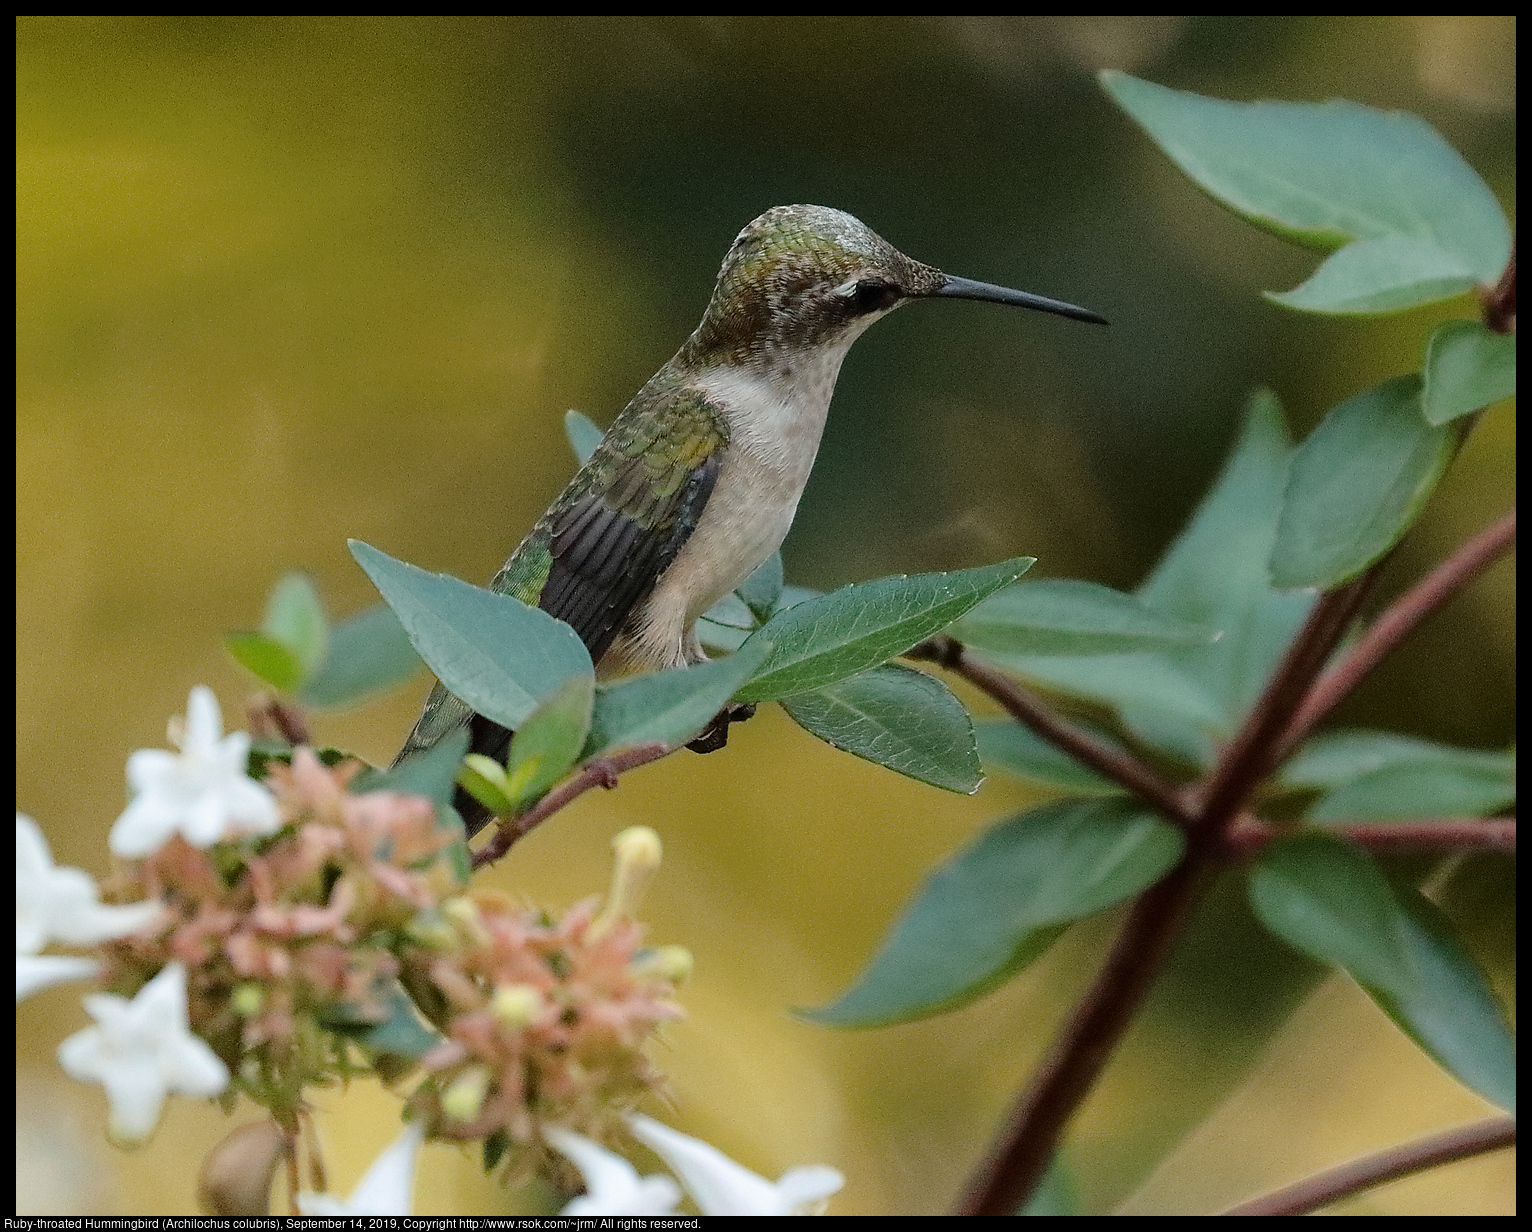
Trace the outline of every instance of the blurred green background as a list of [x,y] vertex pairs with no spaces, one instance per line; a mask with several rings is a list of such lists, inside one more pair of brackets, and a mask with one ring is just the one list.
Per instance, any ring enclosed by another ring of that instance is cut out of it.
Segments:
[[[1102,66],[1226,98],[1351,99],[1425,116],[1514,208],[1514,19],[1494,17],[1006,18],[484,18],[24,17],[18,43],[18,807],[39,819],[59,860],[102,874],[129,751],[159,744],[194,683],[214,686],[234,727],[253,683],[219,649],[223,631],[257,626],[269,585],[292,567],[309,571],[338,615],[377,599],[344,547],[351,535],[422,566],[485,582],[573,470],[560,415],[575,406],[604,425],[693,328],[736,230],[770,205],[805,201],[848,209],[911,255],[956,273],[1083,303],[1112,319],[1109,330],[971,303],[920,305],[878,325],[847,359],[817,467],[784,551],[789,581],[816,586],[1036,554],[1036,574],[1135,585],[1211,480],[1253,384],[1276,388],[1300,434],[1339,398],[1417,363],[1434,321],[1475,312],[1470,301],[1372,321],[1299,317],[1259,298],[1302,281],[1316,258],[1254,231],[1202,198],[1096,88]],[[797,1163],[832,1162],[849,1176],[835,1214],[941,1213],[1109,937],[1109,919],[1077,929],[1024,977],[976,1006],[924,1024],[842,1035],[795,1021],[788,1007],[823,1003],[852,977],[925,871],[996,817],[1040,798],[1007,780],[955,798],[828,750],[771,707],[710,758],[680,754],[566,810],[499,865],[493,882],[558,907],[605,886],[611,835],[637,821],[659,829],[668,854],[646,910],[655,941],[692,947],[698,969],[661,1062],[674,1074],[675,1108],[660,1115],[772,1176]],[[1437,1072],[1353,989],[1250,937],[1236,893],[1211,901],[1152,1008],[1077,1123],[1068,1153],[1088,1208],[1195,1214],[1361,1150],[1483,1113],[1483,1104]],[[226,1127],[216,1108],[177,1102],[150,1147],[129,1157],[103,1145],[100,1091],[68,1085],[50,1056],[59,1038],[85,1022],[75,989],[29,1001],[18,1013],[18,1209],[34,1213],[191,1213],[195,1162]],[[1503,745],[1512,735],[1512,574],[1503,563],[1414,638],[1340,717],[1466,745]],[[1384,600],[1513,500],[1510,408],[1485,418],[1384,581]],[[1512,1160],[1505,1154],[1392,1186],[1342,1209],[1357,1213],[1510,1213]],[[336,1186],[347,1191],[396,1129],[396,1100],[362,1085],[317,1096]],[[323,739],[386,762],[414,717],[428,679],[318,724]],[[449,1147],[426,1151],[416,1211],[474,1214],[519,1209]],[[1507,861],[1473,861],[1475,945],[1498,961]]]

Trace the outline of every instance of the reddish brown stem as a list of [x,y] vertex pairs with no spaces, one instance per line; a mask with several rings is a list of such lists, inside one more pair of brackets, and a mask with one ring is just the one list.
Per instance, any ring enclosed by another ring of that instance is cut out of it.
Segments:
[[1507,334],[1516,332],[1516,258],[1514,246],[1505,269],[1494,287],[1481,293],[1484,321],[1487,328],[1496,333]]
[[[1096,1081],[1163,964],[1189,910],[1223,852],[1224,837],[1270,765],[1271,742],[1284,728],[1357,611],[1380,565],[1376,565],[1357,581],[1320,597],[1251,712],[1210,775],[1197,812],[1187,820],[1188,846],[1179,866],[1137,900],[1107,960],[1011,1111],[1006,1128],[965,1189],[958,1214],[1012,1215],[1036,1188],[1055,1152],[1065,1126]],[[975,673],[961,647],[955,643],[927,656],[955,667],[1031,727],[1038,718],[1030,706],[1017,706],[1018,689],[1011,682],[988,669]],[[1186,816],[1180,799],[1168,785],[1164,787],[1178,819]],[[1134,761],[1128,778],[1158,777]],[[1122,767],[1114,767],[1113,779],[1123,783]],[[1048,739],[1059,740],[1040,727],[1033,727]]]
[[[1516,819],[1498,818],[1444,818],[1385,823],[1354,822],[1327,823],[1321,828],[1375,852],[1404,852],[1419,851],[1442,852],[1496,851],[1514,853],[1516,849]],[[1291,829],[1272,825],[1246,815],[1233,827],[1225,843],[1225,849],[1237,859],[1247,859]]]
[[480,868],[502,857],[515,842],[584,792],[598,785],[608,789],[615,788],[620,774],[663,757],[675,751],[675,745],[649,744],[594,760],[583,767],[579,773],[549,793],[525,814],[502,821],[489,842],[472,854],[472,868]]
[[1031,1194],[1049,1166],[1065,1126],[1095,1082],[1161,968],[1188,910],[1197,898],[1213,861],[1206,851],[1197,851],[1137,900],[1104,965],[1012,1109],[1005,1130],[969,1182],[954,1214],[963,1215],[1013,1215]]
[[1286,759],[1348,694],[1427,617],[1515,545],[1516,514],[1514,509],[1461,546],[1450,557],[1386,608],[1343,661],[1319,680],[1293,716],[1281,738],[1275,757],[1277,764]]
[[904,657],[935,662],[974,684],[1007,710],[1019,722],[1078,761],[1120,785],[1177,824],[1188,825],[1194,817],[1173,786],[1136,758],[1108,746],[1063,719],[1024,686],[973,658],[962,644],[942,634],[915,647]]
[[1383,1183],[1440,1165],[1506,1148],[1516,1142],[1516,1123],[1514,1117],[1498,1117],[1470,1124],[1372,1154],[1315,1175],[1274,1192],[1225,1209],[1221,1215],[1258,1216],[1290,1216],[1303,1215]]
[[1320,597],[1246,720],[1222,754],[1210,777],[1204,794],[1200,824],[1220,833],[1236,816],[1261,780],[1277,764],[1276,737],[1288,728],[1294,714],[1358,610],[1384,562],[1380,561],[1358,579]]

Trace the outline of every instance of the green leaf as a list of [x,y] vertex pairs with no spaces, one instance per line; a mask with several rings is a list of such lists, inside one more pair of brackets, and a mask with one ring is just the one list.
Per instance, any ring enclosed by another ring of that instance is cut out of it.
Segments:
[[[469,748],[470,733],[465,726],[446,735],[434,746],[388,770],[367,769],[351,780],[348,789],[353,793],[388,791],[421,796],[433,802],[439,826],[452,826],[460,836],[466,828],[452,804],[459,765]],[[462,870],[466,880],[466,867]]]
[[1157,612],[1136,597],[1084,580],[1021,581],[992,595],[963,616],[948,630],[952,637],[979,650],[1025,655],[1088,655],[1130,652],[1170,645],[1210,643],[1216,639],[1216,632]]
[[749,637],[752,631],[730,625],[717,623],[705,618],[699,618],[696,627],[699,640],[702,646],[707,649],[731,653],[737,651]]
[[565,413],[564,424],[567,438],[581,465],[588,461],[604,436],[604,431],[586,416],[575,410],[570,410]]
[[486,718],[514,730],[568,678],[593,672],[590,657],[578,635],[566,624],[510,596],[475,587],[450,576],[429,573],[395,559],[362,542],[350,540],[351,551],[398,616],[416,650],[447,689]]
[[1363,986],[1394,990],[1397,995],[1414,988],[1416,975],[1405,941],[1393,892],[1371,858],[1364,851],[1312,830],[1280,839],[1264,849],[1248,877],[1248,890],[1255,913],[1269,930],[1303,953],[1346,970]]
[[1516,1105],[1515,1043],[1500,1007],[1479,967],[1461,946],[1447,917],[1434,905],[1412,889],[1396,890],[1396,903],[1403,942],[1417,976],[1411,989],[1398,994],[1384,988],[1363,987],[1394,1021],[1445,1070],[1491,1102],[1513,1113]]
[[280,692],[289,692],[295,689],[302,680],[304,672],[295,654],[285,645],[265,633],[236,632],[224,635],[225,646],[237,661],[248,670]]
[[1513,803],[1516,798],[1515,763],[1511,755],[1453,749],[1453,756],[1392,765],[1365,774],[1325,795],[1307,814],[1307,821],[1317,824],[1345,821],[1374,821],[1486,816]]
[[1451,457],[1456,437],[1454,429],[1427,424],[1420,409],[1420,377],[1411,374],[1386,381],[1335,406],[1295,453],[1270,561],[1273,585],[1283,588],[1314,587],[1327,590],[1356,576],[1391,548],[1415,520]]
[[1458,260],[1478,282],[1494,283],[1509,258],[1512,237],[1504,214],[1485,182],[1431,126],[1414,116],[1337,100],[1319,104],[1267,101],[1244,103],[1207,98],[1109,71],[1101,73],[1102,85],[1193,181],[1213,198],[1255,224],[1291,240],[1322,249],[1394,235],[1427,242]]
[[708,609],[703,618],[713,623],[740,630],[752,631],[761,623],[737,593],[731,591]]
[[391,987],[382,994],[386,1013],[381,1022],[347,1018],[342,1006],[339,1013],[324,1017],[324,1024],[348,1036],[370,1053],[415,1059],[443,1042],[441,1036],[427,1027],[416,1012],[412,1002],[395,981],[390,981]]
[[303,574],[293,573],[285,576],[277,583],[269,597],[262,631],[289,649],[305,677],[312,673],[324,659],[328,641],[328,626],[320,599],[311,581]]
[[299,699],[306,705],[314,707],[338,707],[354,702],[369,694],[392,686],[405,680],[422,665],[397,616],[387,604],[378,604],[335,625],[330,631],[328,653],[317,671],[303,686]]
[[773,652],[736,698],[745,702],[769,700],[819,689],[883,663],[945,628],[990,594],[1017,579],[1035,560],[1025,556],[990,566],[954,572],[894,577],[851,586],[799,603],[778,613],[751,638],[774,643]]
[[1450,816],[1485,816],[1515,800],[1515,754],[1510,752],[1456,748],[1393,733],[1357,730],[1324,733],[1309,741],[1281,771],[1279,781],[1287,787],[1328,791],[1307,814],[1311,822],[1387,820]]
[[779,550],[771,554],[737,589],[735,593],[761,622],[769,620],[776,609],[783,587],[783,564]]
[[[979,758],[986,769],[1003,771],[1033,782],[1060,789],[1072,795],[1119,795],[1123,789],[1092,771],[1020,723],[1004,719],[978,721],[974,726]],[[1095,727],[1075,720],[1075,724],[1103,743],[1121,751],[1121,746],[1109,736]]]
[[515,805],[519,808],[539,798],[574,766],[585,744],[592,720],[595,682],[593,676],[576,676],[568,680],[539,707],[516,732],[510,747],[509,776],[516,788]]
[[856,983],[832,1005],[803,1013],[811,1020],[831,1026],[876,1026],[930,1015],[965,1004],[1000,984],[1041,954],[1070,922],[1104,909],[1152,885],[1179,860],[1185,842],[1180,831],[1157,817],[1118,799],[1052,803],[1005,820],[930,875]]
[[1170,619],[1225,632],[1217,641],[1128,654],[1064,657],[988,655],[1008,671],[1060,692],[1113,707],[1129,730],[1147,745],[1196,765],[1209,765],[1219,745],[1235,732],[1315,600],[1311,593],[1278,593],[1271,588],[1265,564],[1271,549],[1292,450],[1277,398],[1264,389],[1252,395],[1242,432],[1218,479],[1137,595],[1147,607]]
[[1284,785],[1297,788],[1335,789],[1380,769],[1435,758],[1458,751],[1447,746],[1391,732],[1356,729],[1325,731],[1311,738],[1281,770],[1279,779]]
[[1265,292],[1266,298],[1291,309],[1337,315],[1380,314],[1395,312],[1456,296],[1475,287],[1474,275],[1461,258],[1444,251],[1433,242],[1398,234],[1390,234],[1349,244],[1327,258],[1308,280],[1290,292]]
[[497,817],[511,816],[516,809],[505,768],[492,758],[480,754],[468,753],[456,770],[455,783]]
[[965,708],[940,680],[903,666],[884,665],[818,690],[784,699],[782,704],[796,723],[829,744],[920,781],[957,793],[973,794],[983,781],[974,739],[973,725]]
[[724,706],[770,652],[769,642],[754,642],[728,658],[690,667],[635,676],[597,687],[589,735],[580,759],[583,763],[601,755],[654,743],[675,747],[693,739]]
[[1439,425],[1516,395],[1516,336],[1494,333],[1478,321],[1453,320],[1442,323],[1433,333],[1427,347],[1422,405],[1428,423]]

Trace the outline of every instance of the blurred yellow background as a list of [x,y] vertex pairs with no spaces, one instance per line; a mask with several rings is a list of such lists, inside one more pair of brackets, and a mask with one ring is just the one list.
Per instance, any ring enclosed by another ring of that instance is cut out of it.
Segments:
[[[233,727],[253,684],[220,649],[224,631],[257,626],[269,586],[290,568],[310,572],[337,616],[377,600],[344,548],[349,535],[427,568],[485,582],[574,469],[560,419],[573,406],[605,425],[695,325],[734,232],[769,205],[806,201],[850,210],[911,255],[955,273],[1080,302],[1113,320],[1110,331],[972,304],[925,305],[878,325],[847,360],[819,463],[784,552],[789,581],[816,586],[1036,554],[1037,574],[1136,585],[1213,476],[1252,385],[1275,387],[1300,433],[1342,396],[1417,364],[1434,321],[1475,311],[1469,301],[1366,322],[1302,317],[1262,302],[1259,291],[1296,286],[1315,262],[1204,200],[1097,90],[1092,73],[1105,66],[1227,98],[1347,99],[1415,111],[1437,126],[1514,209],[1514,25],[1511,18],[485,18],[22,17],[18,44],[18,807],[39,819],[59,860],[102,874],[130,751],[156,745],[196,682],[213,686]],[[675,1109],[651,1109],[772,1177],[796,1163],[831,1162],[849,1177],[834,1214],[943,1212],[1110,935],[1110,917],[1077,928],[1019,980],[962,1012],[886,1031],[834,1033],[795,1020],[789,1007],[824,1003],[850,981],[925,872],[994,819],[1041,798],[1006,780],[957,798],[835,753],[768,706],[716,756],[677,755],[581,801],[534,834],[490,875],[495,884],[558,907],[605,888],[613,833],[641,821],[662,833],[667,860],[646,904],[653,940],[691,947],[698,965],[661,1063],[674,1075]],[[1198,1214],[1360,1151],[1485,1113],[1484,1105],[1434,1068],[1356,991],[1256,937],[1231,886],[1209,902],[1145,1018],[1078,1120],[1066,1151],[1087,1210]],[[18,1010],[18,1210],[31,1213],[192,1214],[196,1162],[229,1125],[215,1108],[177,1101],[149,1147],[128,1156],[104,1146],[101,1093],[64,1080],[51,1051],[86,1018],[68,987]],[[1503,745],[1512,735],[1512,575],[1503,563],[1429,626],[1347,707],[1342,720],[1471,745]],[[1384,599],[1513,500],[1511,408],[1486,415],[1384,582]],[[1385,1188],[1339,1209],[1358,1214],[1511,1213],[1512,1157],[1505,1153]],[[346,1193],[397,1129],[397,1100],[361,1085],[317,1095],[334,1186]],[[407,688],[315,723],[323,739],[378,762],[391,759],[429,684],[424,672]],[[1506,992],[1509,862],[1479,858],[1460,871],[1468,936]],[[425,1151],[416,1211],[467,1214],[526,1209],[482,1180],[472,1157],[438,1145]]]

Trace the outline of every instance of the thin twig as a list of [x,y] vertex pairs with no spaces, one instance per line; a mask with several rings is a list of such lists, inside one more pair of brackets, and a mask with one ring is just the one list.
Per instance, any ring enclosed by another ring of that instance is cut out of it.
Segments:
[[[1445,852],[1494,851],[1515,853],[1516,847],[1516,822],[1515,818],[1436,818],[1384,823],[1362,822],[1325,823],[1317,828],[1344,838],[1373,852]],[[1225,849],[1237,859],[1250,858],[1276,838],[1293,831],[1292,827],[1276,826],[1243,814],[1225,839]]]
[[615,788],[620,774],[664,757],[675,751],[677,746],[661,744],[648,744],[591,761],[576,775],[549,793],[525,814],[502,821],[489,843],[472,853],[472,867],[478,869],[502,857],[515,842],[584,792],[599,785],[607,789]]
[[1516,332],[1516,256],[1514,244],[1506,267],[1493,288],[1481,293],[1484,321],[1487,328],[1496,333],[1507,334]]
[[1189,825],[1194,816],[1173,786],[1139,760],[1102,742],[1066,721],[1024,686],[973,658],[960,642],[941,634],[916,646],[903,657],[937,663],[972,683],[1005,708],[1018,721],[1068,755],[1121,786],[1179,825]]
[[1276,765],[1275,738],[1289,727],[1291,719],[1356,613],[1387,557],[1383,558],[1354,581],[1321,595],[1236,735],[1224,749],[1202,795],[1201,825],[1220,834],[1233,820],[1262,779]]
[[1383,1183],[1447,1163],[1502,1149],[1516,1142],[1516,1122],[1513,1116],[1487,1119],[1365,1156],[1246,1202],[1239,1203],[1219,1213],[1228,1216],[1300,1216]]
[[1066,1125],[1095,1082],[1160,971],[1188,910],[1198,897],[1214,858],[1205,846],[1199,845],[1165,878],[1137,899],[1106,961],[1011,1110],[1004,1133],[972,1177],[954,1213],[966,1216],[1015,1214],[1045,1174]]
[[1293,716],[1276,749],[1276,763],[1284,761],[1381,660],[1393,651],[1420,623],[1516,544],[1516,514],[1514,509],[1458,548],[1450,557],[1386,608],[1344,660],[1319,680]]

